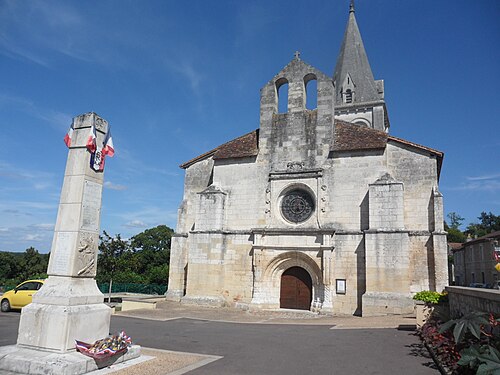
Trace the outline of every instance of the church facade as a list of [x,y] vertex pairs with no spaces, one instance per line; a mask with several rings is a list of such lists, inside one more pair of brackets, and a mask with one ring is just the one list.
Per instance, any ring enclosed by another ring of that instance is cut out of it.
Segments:
[[[412,294],[422,290],[442,290],[447,283],[447,246],[443,223],[443,199],[437,187],[444,153],[389,135],[389,120],[385,102],[383,81],[374,80],[352,6],[333,78],[302,61],[298,55],[261,89],[260,128],[224,144],[181,165],[185,172],[184,194],[172,243],[167,299],[189,303],[238,306],[244,308],[287,308],[356,315],[400,314],[413,311]],[[307,88],[314,80],[317,88],[317,109],[306,109]],[[287,110],[280,114],[278,109],[284,86],[288,87]]]

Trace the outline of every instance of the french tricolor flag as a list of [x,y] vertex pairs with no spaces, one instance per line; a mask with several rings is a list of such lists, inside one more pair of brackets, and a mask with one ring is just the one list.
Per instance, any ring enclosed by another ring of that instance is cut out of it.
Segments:
[[90,127],[89,134],[86,146],[89,152],[94,153],[95,153],[97,147],[96,142],[96,133],[95,126],[93,125]]
[[108,130],[103,143],[103,148],[102,150],[103,154],[110,156],[108,157],[113,157],[115,152],[114,149],[113,142],[109,125],[108,126]]
[[64,138],[64,141],[67,147],[69,148],[71,146],[71,142],[74,130],[74,124],[72,123],[69,130],[68,131]]

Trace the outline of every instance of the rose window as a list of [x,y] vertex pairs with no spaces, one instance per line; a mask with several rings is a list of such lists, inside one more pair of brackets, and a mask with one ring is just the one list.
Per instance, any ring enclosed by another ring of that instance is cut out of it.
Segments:
[[289,221],[294,223],[298,223],[306,221],[312,214],[315,208],[313,197],[306,191],[300,189],[296,189],[287,193],[283,198],[281,204],[281,212],[285,219]]

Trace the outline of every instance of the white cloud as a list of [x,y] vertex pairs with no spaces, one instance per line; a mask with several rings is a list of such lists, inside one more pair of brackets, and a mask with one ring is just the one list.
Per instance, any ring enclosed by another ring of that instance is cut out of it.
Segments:
[[111,190],[115,190],[119,191],[126,190],[127,188],[125,185],[115,184],[109,181],[105,181],[107,182],[104,182],[104,187]]
[[40,234],[34,233],[30,233],[32,234],[26,234],[22,240],[27,241],[40,242],[44,240],[44,237]]
[[123,225],[130,228],[144,228],[147,226],[143,221],[139,220],[133,220],[125,224]]
[[21,97],[4,93],[0,93],[0,108],[5,107],[11,110],[13,109],[30,115],[37,119],[41,120],[48,124],[56,130],[60,131],[64,130],[64,131],[68,130],[71,124],[72,118],[70,115],[59,111],[43,108],[38,106],[31,100]]
[[37,229],[48,231],[53,231],[55,225],[52,223],[42,223],[38,224],[34,224],[33,227]]
[[476,181],[466,182],[454,187],[448,188],[448,190],[465,191],[482,191],[493,192],[500,191],[500,181],[490,180],[478,180]]
[[474,176],[466,177],[467,180],[472,181],[478,181],[487,180],[496,179],[500,178],[500,173],[496,173],[498,174],[490,174],[478,176]]
[[167,60],[166,63],[167,68],[168,68],[174,72],[181,74],[185,78],[186,78],[192,90],[196,94],[200,94],[200,85],[202,81],[203,77],[201,73],[194,67],[192,63],[186,61],[180,62],[172,60]]

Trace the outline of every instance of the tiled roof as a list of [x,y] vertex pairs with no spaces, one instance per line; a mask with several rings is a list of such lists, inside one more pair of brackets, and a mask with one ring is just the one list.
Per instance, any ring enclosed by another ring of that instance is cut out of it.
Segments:
[[[331,148],[333,152],[364,150],[384,149],[388,141],[396,142],[402,144],[428,152],[436,156],[438,163],[438,174],[440,173],[443,156],[442,152],[411,142],[395,137],[389,135],[385,132],[335,119],[335,133]],[[234,158],[250,157],[258,155],[259,129],[256,130],[230,141],[207,152],[180,165],[181,168],[185,169],[199,161],[211,157],[215,160]]]
[[259,129],[256,130],[230,141],[211,150],[180,165],[180,168],[185,169],[199,161],[203,160],[209,157],[213,156],[213,159],[219,159],[238,158],[256,156],[258,153],[258,141]]
[[464,244],[463,243],[453,242],[448,242],[448,244],[449,248],[453,251],[457,251],[457,250],[461,249]]
[[357,150],[380,149],[384,149],[386,145],[388,136],[385,132],[361,126],[338,120],[335,120],[335,131],[334,140],[331,151],[348,151]]
[[235,139],[222,145],[218,147],[214,155],[214,159],[238,158],[256,156],[258,153],[258,141],[259,129],[258,129],[245,135]]

